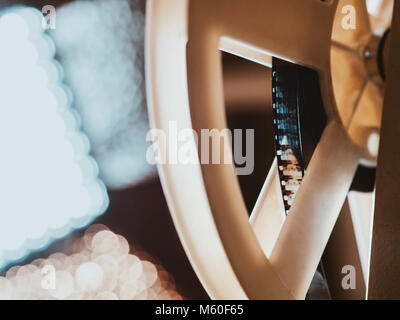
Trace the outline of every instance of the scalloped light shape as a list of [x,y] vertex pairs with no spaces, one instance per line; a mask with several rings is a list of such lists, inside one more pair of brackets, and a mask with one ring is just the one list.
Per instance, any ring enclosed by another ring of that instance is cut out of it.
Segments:
[[71,93],[63,83],[62,68],[54,59],[55,45],[42,28],[43,15],[36,9],[25,7],[14,7],[0,13],[0,155],[0,268],[12,261],[24,258],[31,250],[39,249],[48,245],[52,239],[64,236],[74,229],[85,226],[106,210],[109,202],[105,186],[98,176],[98,168],[94,159],[89,156],[90,146],[86,136],[80,129],[79,119],[71,106]]

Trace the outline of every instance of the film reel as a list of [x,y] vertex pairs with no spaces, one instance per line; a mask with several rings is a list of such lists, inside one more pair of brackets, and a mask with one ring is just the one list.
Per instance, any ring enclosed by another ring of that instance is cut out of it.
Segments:
[[[219,51],[227,51],[275,69],[275,94],[282,83],[278,69],[288,73],[289,82],[294,80],[288,63],[302,65],[299,77],[311,78],[320,86],[303,87],[293,96],[285,94],[286,99],[303,99],[303,108],[310,108],[309,98],[323,107],[313,111],[318,120],[313,120],[296,105],[296,114],[292,116],[278,117],[279,109],[275,107],[278,159],[272,166],[249,222],[233,166],[225,164],[205,165],[160,164],[159,169],[164,189],[177,230],[191,263],[210,296],[219,299],[303,299],[306,293],[360,164],[371,167],[376,165],[377,153],[372,152],[369,139],[379,131],[380,116],[375,104],[360,103],[360,97],[352,98],[353,108],[349,108],[349,96],[356,90],[343,84],[348,69],[337,67],[346,60],[330,52],[338,51],[343,55],[350,52],[358,54],[360,48],[369,48],[371,29],[366,5],[364,1],[275,0],[218,0],[189,1],[185,0],[148,1],[147,14],[147,82],[150,116],[153,127],[166,130],[170,120],[177,121],[179,129],[192,128],[199,133],[203,129],[226,129],[222,88],[222,70]],[[360,27],[350,36],[341,30],[338,5],[351,5],[355,10]],[[281,188],[282,182],[299,180],[305,170],[304,176],[287,195],[287,188]],[[300,126],[308,121],[312,123],[302,139]],[[281,154],[289,150],[292,158],[288,164]],[[362,69],[370,62],[363,51]],[[308,135],[311,147],[302,140]],[[354,59],[354,65],[361,65],[360,59]],[[282,190],[285,207],[281,206]],[[167,152],[167,146],[161,146],[163,152]],[[358,107],[369,106],[367,110]]]

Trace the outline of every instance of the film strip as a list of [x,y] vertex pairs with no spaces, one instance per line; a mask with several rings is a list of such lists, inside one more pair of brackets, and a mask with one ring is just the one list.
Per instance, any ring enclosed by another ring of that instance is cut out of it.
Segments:
[[[326,118],[321,95],[318,75],[315,71],[277,58],[273,58],[272,73],[272,95],[274,136],[279,175],[283,202],[286,214],[288,214],[304,176],[305,171],[326,125]],[[319,294],[329,298],[330,294],[322,264],[320,263],[312,282],[318,287],[322,288]],[[306,298],[311,298],[309,291]]]
[[293,203],[295,195],[301,183],[304,173],[304,169],[302,163],[301,150],[301,146],[297,98],[295,90],[291,90],[287,84],[287,80],[291,72],[284,69],[279,62],[279,68],[275,62],[272,72],[272,88],[273,110],[274,135],[279,175],[281,184],[282,195],[286,214],[289,212],[290,208]]
[[278,167],[284,206],[287,215],[288,214],[303,178],[305,170],[319,140],[326,123],[326,118],[320,93],[318,74],[312,70],[289,62],[274,58],[272,72],[272,92],[273,114],[274,135]]
[[[284,207],[287,215],[294,201],[295,195],[301,184],[305,171],[325,127],[327,121],[320,90],[319,77],[317,71],[273,57],[272,74],[272,92],[273,114],[274,135],[279,174]],[[363,192],[370,192],[374,191],[376,169],[360,165],[357,171],[350,189]]]

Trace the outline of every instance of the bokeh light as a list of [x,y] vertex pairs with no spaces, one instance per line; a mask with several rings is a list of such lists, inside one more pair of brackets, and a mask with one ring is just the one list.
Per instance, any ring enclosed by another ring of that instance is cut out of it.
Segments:
[[[63,82],[62,69],[54,59],[55,51],[54,43],[41,28],[42,15],[38,10],[25,7],[14,7],[0,12],[0,145],[2,153],[0,161],[0,219],[0,268],[11,261],[23,258],[31,250],[45,247],[53,238],[62,237],[75,228],[82,227],[104,212],[108,205],[108,198],[104,184],[98,179],[98,168],[94,159],[88,155],[90,148],[88,139],[80,130],[80,121],[71,107],[72,94]],[[62,295],[64,291],[55,294]]]
[[146,108],[144,74],[144,32],[145,20],[142,6],[145,1],[139,0],[81,0],[71,2],[57,9],[57,28],[49,32],[56,44],[58,55],[64,68],[67,82],[74,92],[74,107],[80,112],[84,129],[91,142],[93,155],[99,163],[101,177],[109,189],[121,189],[137,184],[155,175],[155,167],[149,165],[146,159],[148,123]]
[[[46,259],[33,260],[31,264],[23,266],[14,266],[8,270],[5,277],[0,277],[0,299],[53,299],[60,300],[67,299],[108,300],[127,300],[164,299],[179,300],[183,297],[176,291],[175,283],[171,275],[159,265],[139,258],[139,252],[132,252],[130,248],[126,249],[127,240],[123,237],[112,232],[102,225],[94,225],[87,229],[82,238],[76,240],[75,244],[71,247],[71,254],[57,253],[52,254]],[[45,266],[51,266],[54,273],[54,288],[43,287],[44,276],[50,276],[41,272]],[[107,248],[106,252],[99,253],[99,248]],[[109,247],[110,239],[114,246],[113,248]],[[92,239],[91,243],[87,239]]]

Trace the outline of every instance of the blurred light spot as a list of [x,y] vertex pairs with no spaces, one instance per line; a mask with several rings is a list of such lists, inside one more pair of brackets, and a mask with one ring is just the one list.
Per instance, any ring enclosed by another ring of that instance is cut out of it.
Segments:
[[70,273],[66,271],[57,271],[56,274],[56,289],[52,290],[49,290],[52,297],[59,299],[63,299],[67,297],[73,292],[74,286],[74,279]]
[[38,10],[24,7],[15,7],[0,13],[0,145],[1,149],[0,170],[0,219],[0,268],[11,261],[23,258],[31,250],[44,247],[54,238],[64,236],[73,229],[84,226],[100,214],[104,212],[108,205],[108,199],[104,185],[97,177],[98,171],[96,162],[88,155],[89,149],[88,139],[79,129],[79,122],[70,106],[71,102],[71,94],[62,82],[61,66],[54,60],[54,44],[41,28],[42,15]]
[[117,285],[119,276],[119,267],[115,257],[114,257],[110,255],[101,255],[93,259],[93,261],[99,265],[102,269],[104,273],[104,284],[103,289],[109,291],[111,291],[115,289]]
[[379,13],[382,6],[383,0],[366,0],[367,8],[369,14],[375,16],[377,16]]
[[368,143],[368,150],[371,156],[376,157],[378,156],[379,149],[379,145],[380,139],[379,133],[375,132],[373,132],[369,135],[367,145]]
[[10,280],[6,278],[2,277],[0,277],[0,300],[9,300],[13,298],[13,286]]
[[81,265],[77,268],[75,276],[78,286],[84,291],[94,291],[98,289],[102,286],[104,279],[104,275],[103,271],[100,266],[96,263],[92,262],[88,262]]
[[[31,264],[23,266],[14,266],[7,271],[5,278],[0,277],[0,299],[53,299],[120,300],[169,299],[183,299],[175,290],[175,283],[172,277],[159,265],[155,265],[147,260],[143,261],[137,256],[138,252],[131,254],[125,252],[127,242],[125,238],[111,232],[107,227],[107,232],[112,233],[124,247],[122,252],[117,246],[110,253],[99,255],[93,252],[91,248],[87,248],[84,240],[80,239],[83,246],[73,246],[73,253],[69,256],[62,253],[54,253],[46,259],[36,259]],[[56,289],[44,289],[41,284],[43,277],[41,270],[46,265],[52,265],[56,271]],[[104,233],[106,227],[101,225],[93,225],[85,232],[85,237],[89,234],[93,234],[93,239],[103,239],[95,236],[99,233]]]
[[97,0],[93,1],[73,1],[57,10],[57,28],[49,32],[57,45],[57,51],[64,68],[67,82],[74,92],[74,106],[80,111],[84,129],[91,141],[93,154],[99,164],[101,177],[109,188],[119,189],[134,185],[155,174],[155,168],[148,164],[145,156],[147,148],[146,136],[148,125],[145,100],[144,67],[144,31],[145,21],[141,6],[143,5],[141,0]]
[[110,231],[100,231],[93,237],[92,242],[92,251],[96,254],[104,254],[112,252],[113,250],[119,246],[119,240],[117,236],[113,233]]
[[156,282],[157,278],[157,270],[155,266],[151,263],[148,261],[143,261],[142,266],[143,264],[143,272],[145,284],[148,289],[150,287]]

